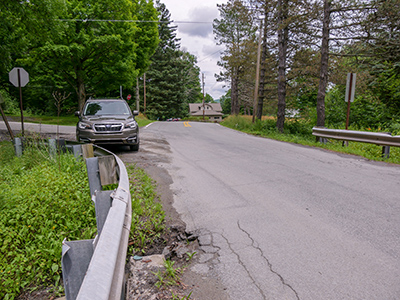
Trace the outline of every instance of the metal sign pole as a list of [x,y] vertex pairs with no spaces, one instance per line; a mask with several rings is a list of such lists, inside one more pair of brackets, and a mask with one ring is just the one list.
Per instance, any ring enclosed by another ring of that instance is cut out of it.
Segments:
[[19,68],[17,69],[18,75],[18,84],[20,97],[20,101],[21,119],[21,124],[22,136],[24,136],[24,128],[23,111],[22,94],[21,77],[20,70]]
[[350,107],[350,103],[354,101],[355,89],[356,78],[356,74],[354,73],[348,73],[347,78],[346,90],[345,101],[347,101],[347,111],[346,126],[346,130],[348,130],[349,123]]

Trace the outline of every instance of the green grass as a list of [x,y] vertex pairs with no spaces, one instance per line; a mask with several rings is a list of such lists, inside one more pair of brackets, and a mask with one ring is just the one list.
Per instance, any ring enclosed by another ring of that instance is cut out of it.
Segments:
[[[312,135],[312,130],[313,124],[305,120],[299,119],[286,119],[285,124],[284,133],[279,133],[276,129],[276,122],[274,118],[266,119],[262,121],[257,120],[253,124],[250,116],[230,116],[221,123],[221,125],[244,132],[255,135],[277,140],[309,146],[321,148],[332,151],[349,154],[361,156],[371,160],[380,161],[384,161],[389,163],[400,164],[400,147],[391,147],[390,152],[390,158],[386,159],[382,158],[382,146],[367,143],[349,142],[347,147],[343,147],[342,141],[330,139],[327,144],[316,142],[316,137]],[[381,131],[385,131],[383,128]]]
[[156,185],[151,178],[147,175],[143,169],[138,168],[134,165],[129,165],[127,169],[129,177],[132,199],[132,219],[128,253],[145,254],[157,239],[160,239],[165,230],[165,215],[161,204],[158,200],[158,196],[155,190],[156,189]]
[[[93,239],[96,233],[95,211],[90,196],[85,161],[77,161],[72,155],[66,154],[54,158],[49,155],[48,149],[37,146],[33,143],[25,148],[24,154],[20,157],[15,156],[11,142],[1,142],[0,148],[0,299],[14,299],[22,292],[27,292],[37,289],[46,289],[56,296],[64,294],[61,282],[61,248],[63,239],[72,240]],[[165,230],[165,215],[155,190],[155,183],[143,170],[133,165],[127,166],[132,196],[132,222],[128,254],[146,252]],[[109,185],[103,189],[114,189],[117,185]]]
[[64,238],[71,240],[89,239],[94,238],[96,227],[94,207],[91,202],[85,165],[83,161],[78,161],[71,155],[67,154],[52,158],[46,149],[33,146],[26,147],[24,154],[20,157],[15,157],[11,143],[0,143],[0,294],[0,299],[14,299],[21,291],[41,287],[51,287],[56,295],[62,294],[61,277],[61,249]]

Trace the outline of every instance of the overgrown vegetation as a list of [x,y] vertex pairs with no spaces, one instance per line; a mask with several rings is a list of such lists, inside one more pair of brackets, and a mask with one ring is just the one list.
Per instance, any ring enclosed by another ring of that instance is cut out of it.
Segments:
[[[61,274],[61,249],[63,240],[78,240],[95,238],[96,230],[95,210],[90,197],[85,161],[77,161],[73,155],[65,154],[55,157],[50,156],[47,148],[38,146],[37,143],[31,143],[25,147],[22,157],[16,157],[11,142],[2,142],[0,147],[0,299],[14,299],[22,292],[31,292],[37,289],[45,289],[50,294],[59,295],[63,293]],[[130,180],[132,199],[132,221],[129,252],[145,253],[162,234],[165,229],[164,220],[165,216],[161,205],[157,200],[154,181],[142,170],[130,164],[127,169]],[[103,189],[115,189],[115,185],[103,187]]]
[[91,202],[88,181],[84,162],[76,160],[73,155],[66,154],[55,157],[51,157],[46,149],[33,145],[26,147],[22,157],[15,157],[12,144],[7,142],[0,144],[0,276],[0,299],[13,299],[23,290],[50,287],[55,294],[62,292],[61,279],[61,265],[60,261],[62,242],[65,238],[71,240],[90,239],[94,237],[96,230],[94,207]]
[[[382,159],[382,147],[377,145],[369,144],[365,143],[349,142],[348,147],[343,147],[342,141],[334,140],[329,140],[328,144],[323,144],[316,142],[316,138],[312,134],[312,129],[315,123],[309,120],[300,118],[294,118],[288,119],[285,125],[283,134],[279,133],[276,128],[276,120],[273,118],[266,118],[261,121],[257,120],[253,124],[250,116],[230,116],[224,120],[221,124],[227,127],[245,132],[251,134],[257,135],[277,140],[305,145],[322,148],[334,151],[362,156],[371,160],[384,161],[392,163],[400,164],[400,149],[396,147],[391,147],[390,152],[390,159]],[[348,129],[353,130],[371,131],[371,128],[361,128],[357,126]],[[392,132],[393,135],[400,134],[400,129],[395,130],[393,125]],[[388,131],[383,128],[377,128],[373,131]]]
[[150,177],[143,170],[131,165],[127,168],[129,177],[132,199],[132,220],[130,236],[128,253],[133,254],[131,253],[145,254],[158,238],[159,240],[165,228],[165,215],[161,203],[157,201],[157,195],[155,189],[155,185]]

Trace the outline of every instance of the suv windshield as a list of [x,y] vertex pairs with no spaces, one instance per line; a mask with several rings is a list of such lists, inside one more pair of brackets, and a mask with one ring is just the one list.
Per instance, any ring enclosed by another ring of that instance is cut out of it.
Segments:
[[112,115],[128,115],[130,114],[129,109],[126,104],[125,102],[119,101],[99,101],[97,102],[91,102],[86,105],[83,115],[86,116],[91,116]]

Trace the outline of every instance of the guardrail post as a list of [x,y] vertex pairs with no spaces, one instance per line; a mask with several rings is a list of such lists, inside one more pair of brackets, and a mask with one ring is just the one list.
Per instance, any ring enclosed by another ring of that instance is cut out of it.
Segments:
[[23,148],[22,142],[21,138],[15,138],[14,141],[14,145],[16,156],[18,157],[22,156]]
[[118,181],[116,169],[116,162],[114,157],[110,155],[106,156],[99,156],[98,159],[99,168],[101,184],[105,186],[111,184],[117,183]]
[[94,250],[93,240],[65,241],[64,239],[62,247],[62,259],[61,257],[62,271],[64,284],[66,299],[70,300],[74,300],[76,299],[85,276],[93,254]]
[[50,156],[54,157],[55,156],[57,152],[57,148],[56,139],[48,139],[49,143],[49,148]]
[[77,159],[79,159],[82,155],[82,149],[81,145],[66,145],[67,150],[73,153],[74,157]]
[[99,236],[100,236],[105,222],[107,218],[109,210],[112,205],[112,201],[111,194],[115,191],[97,191],[95,194],[95,209],[96,215],[97,231]]
[[93,196],[94,195],[96,191],[101,191],[102,189],[102,185],[101,185],[99,168],[98,159],[97,157],[86,158],[86,164],[89,182],[90,192],[91,196]]
[[382,149],[382,158],[389,158],[390,156],[390,146],[383,146]]
[[66,143],[65,139],[57,139],[57,144],[58,150],[62,152],[63,153],[67,152],[66,151]]

